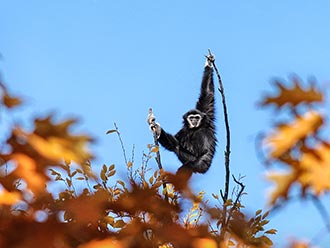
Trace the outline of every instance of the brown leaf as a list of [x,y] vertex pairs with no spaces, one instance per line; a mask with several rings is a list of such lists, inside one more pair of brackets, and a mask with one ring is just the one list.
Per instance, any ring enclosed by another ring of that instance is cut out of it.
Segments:
[[5,94],[4,94],[2,99],[4,104],[7,108],[11,108],[16,107],[22,104],[22,100],[20,98],[9,96],[11,95]]
[[117,133],[119,132],[116,130],[108,130],[106,133],[106,134]]
[[262,101],[261,105],[264,105],[275,104],[277,108],[280,108],[286,105],[292,106],[294,107],[302,103],[310,104],[316,102],[322,102],[323,100],[323,96],[322,92],[316,90],[313,85],[308,89],[305,90],[300,87],[301,83],[297,78],[293,79],[294,83],[294,84],[292,88],[286,88],[286,87],[283,82],[276,81],[275,83],[279,91],[280,91],[278,95],[273,97],[267,97]]

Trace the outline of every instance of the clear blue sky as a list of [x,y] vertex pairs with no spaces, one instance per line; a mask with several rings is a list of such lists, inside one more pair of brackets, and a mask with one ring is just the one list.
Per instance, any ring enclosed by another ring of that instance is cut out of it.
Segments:
[[[56,111],[59,118],[74,117],[81,118],[82,129],[97,138],[98,142],[94,149],[98,156],[95,165],[116,163],[118,171],[125,176],[121,148],[115,135],[105,135],[106,131],[113,128],[114,121],[119,125],[129,156],[134,143],[136,167],[141,162],[142,152],[147,150],[147,144],[152,143],[152,136],[146,123],[148,108],[153,107],[157,120],[169,132],[174,133],[180,129],[183,113],[193,107],[198,96],[204,61],[208,48],[212,49],[225,86],[232,136],[231,170],[234,175],[246,175],[244,182],[248,193],[243,200],[248,212],[265,207],[267,190],[270,186],[264,179],[265,168],[258,161],[254,146],[256,135],[269,127],[273,113],[269,110],[258,110],[255,105],[264,93],[271,91],[270,81],[273,76],[285,78],[293,72],[305,79],[310,76],[315,76],[320,84],[324,84],[330,80],[330,2],[326,0],[312,1],[284,0],[272,1],[252,0],[226,1],[222,0],[190,1],[150,1],[72,0],[45,1],[41,0],[0,0],[0,51],[3,57],[0,66],[5,81],[11,90],[25,96],[29,107],[25,111],[34,114]],[[323,224],[312,204],[306,203],[292,203],[272,217],[269,227],[280,230],[275,239],[278,248],[293,236],[311,238],[317,234]],[[224,182],[223,154],[225,137],[220,95],[217,95],[217,128],[219,141],[216,159],[207,174],[193,176],[192,183],[196,191],[206,189],[208,193],[207,198],[211,198],[211,193],[218,193]],[[162,149],[161,154],[164,166],[168,170],[175,172],[180,164],[174,155]],[[329,235],[321,239],[321,244],[330,243]],[[16,117],[24,123],[26,114]]]

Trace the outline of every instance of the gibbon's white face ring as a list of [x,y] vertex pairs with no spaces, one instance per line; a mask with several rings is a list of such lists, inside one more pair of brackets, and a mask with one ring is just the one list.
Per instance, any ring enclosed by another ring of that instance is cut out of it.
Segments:
[[202,116],[199,114],[190,114],[189,116],[188,114],[187,120],[189,124],[189,128],[195,128],[199,127],[202,119]]

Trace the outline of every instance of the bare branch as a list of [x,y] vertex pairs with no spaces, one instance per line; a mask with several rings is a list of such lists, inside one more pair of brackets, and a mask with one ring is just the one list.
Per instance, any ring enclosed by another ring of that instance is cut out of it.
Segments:
[[[230,132],[229,121],[226,102],[224,89],[221,77],[215,63],[215,61],[213,58],[212,63],[212,64],[215,70],[219,83],[219,87],[218,89],[222,97],[222,102],[224,117],[226,133],[226,148],[224,153],[225,157],[225,186],[224,193],[221,189],[220,191],[223,202],[223,209],[222,228],[220,234],[220,238],[223,239],[227,228],[227,218],[226,219],[227,213],[227,203],[229,191],[230,175]],[[209,56],[213,56],[210,49],[209,50]],[[230,218],[229,214],[228,218]]]
[[[224,153],[225,157],[225,169],[226,173],[225,174],[225,187],[224,194],[221,193],[223,200],[225,203],[228,199],[229,190],[230,174],[230,130],[229,121],[226,102],[224,89],[221,77],[215,63],[215,61],[212,61],[213,66],[215,70],[219,83],[219,87],[218,89],[222,97],[222,101],[224,116],[225,125],[226,133],[226,148]],[[210,55],[212,54],[209,48],[209,51]]]

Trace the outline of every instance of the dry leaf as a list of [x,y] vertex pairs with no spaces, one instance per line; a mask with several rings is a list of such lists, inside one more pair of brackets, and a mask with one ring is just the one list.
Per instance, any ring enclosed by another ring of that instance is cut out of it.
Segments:
[[307,136],[315,134],[319,129],[323,123],[323,118],[321,114],[315,111],[310,111],[303,115],[298,117],[292,122],[288,124],[284,124],[277,127],[275,132],[267,137],[266,137],[265,141],[266,145],[270,146],[271,149],[270,153],[270,157],[274,159],[278,158],[289,150],[293,148],[298,141],[301,141],[307,137]]
[[275,83],[278,88],[280,92],[277,96],[273,97],[266,97],[260,105],[264,105],[275,104],[277,108],[280,108],[286,105],[288,105],[292,107],[294,107],[302,103],[306,103],[309,104],[315,102],[322,102],[323,100],[323,96],[322,92],[318,91],[312,86],[308,89],[305,90],[301,88],[300,84],[302,84],[297,80],[299,79],[294,79],[294,84],[292,88],[286,88],[283,84],[282,82],[276,81]]
[[273,189],[270,194],[270,204],[273,205],[277,202],[276,201],[282,198],[286,199],[291,186],[297,180],[298,176],[298,175],[297,171],[293,170],[290,171],[292,172],[286,173],[270,172],[266,177],[268,178],[267,179],[275,183],[275,185]]

